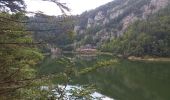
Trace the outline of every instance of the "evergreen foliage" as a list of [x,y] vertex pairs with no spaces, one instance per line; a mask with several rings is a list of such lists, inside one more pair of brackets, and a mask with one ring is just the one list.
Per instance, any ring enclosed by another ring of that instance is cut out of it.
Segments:
[[149,17],[147,20],[143,20],[135,22],[135,23],[130,26],[122,37],[115,38],[110,41],[110,42],[103,45],[102,48],[103,51],[109,51],[114,53],[121,54],[125,56],[131,56],[129,55],[140,56],[148,55],[155,56],[163,56],[165,57],[170,56],[170,15],[170,10],[168,6],[167,8],[160,11],[154,15]]
[[[18,89],[23,88],[27,86],[31,85],[30,82],[33,81],[36,76],[36,73],[35,66],[43,57],[39,50],[38,50],[33,42],[30,32],[26,32],[24,31],[25,29],[23,24],[12,21],[8,22],[7,20],[1,19],[0,24],[0,77],[0,96],[4,96],[8,95],[10,96],[12,92]],[[0,13],[0,17],[4,17],[9,19],[12,20],[21,20],[24,16],[24,15],[20,13],[9,15],[11,14],[5,13]],[[12,31],[14,30],[21,30],[19,31]]]

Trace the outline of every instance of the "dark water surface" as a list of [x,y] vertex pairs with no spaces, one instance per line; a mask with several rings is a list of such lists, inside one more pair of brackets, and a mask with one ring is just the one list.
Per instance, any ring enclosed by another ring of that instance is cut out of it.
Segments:
[[[78,85],[95,84],[97,88],[97,92],[107,96],[116,100],[170,100],[170,62],[153,62],[135,61],[131,61],[120,59],[118,59],[112,56],[106,55],[80,55],[70,54],[66,54],[63,56],[69,57],[75,61],[76,63],[76,68],[78,69],[82,69],[93,66],[98,62],[107,61],[111,59],[116,59],[119,61],[109,67],[100,68],[94,71],[84,75],[79,76],[73,79],[73,81],[69,84],[72,85]],[[47,74],[57,72],[55,73],[60,72],[64,69],[62,65],[58,64],[57,59],[59,58],[56,58],[53,54],[53,57],[48,57],[42,64],[40,68],[40,73]],[[63,55],[59,56],[62,57]]]

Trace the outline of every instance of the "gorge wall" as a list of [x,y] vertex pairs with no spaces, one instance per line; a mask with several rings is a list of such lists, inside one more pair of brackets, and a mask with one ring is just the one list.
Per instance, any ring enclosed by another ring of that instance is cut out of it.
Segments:
[[80,15],[78,20],[74,28],[75,33],[76,31],[77,39],[79,45],[91,44],[97,46],[101,45],[103,42],[108,41],[116,37],[122,36],[124,32],[125,32],[129,25],[138,20],[145,20],[153,14],[164,8],[169,4],[169,0],[115,0],[113,1],[108,3],[93,10],[84,12],[84,13]]

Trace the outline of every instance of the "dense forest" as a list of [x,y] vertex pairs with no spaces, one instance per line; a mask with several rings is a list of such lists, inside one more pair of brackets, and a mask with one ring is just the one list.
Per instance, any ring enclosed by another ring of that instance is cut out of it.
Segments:
[[129,27],[126,31],[123,36],[116,38],[113,39],[106,43],[101,47],[102,51],[108,51],[117,54],[121,54],[125,56],[131,56],[129,55],[139,56],[143,56],[147,55],[154,56],[162,56],[166,57],[170,56],[170,29],[170,10],[169,5],[168,7],[162,10],[151,16],[146,20],[141,20],[137,21],[131,25]]
[[73,46],[68,46],[72,44],[73,44],[75,37],[75,32],[73,31],[74,29],[74,24],[76,20],[76,16],[63,16],[65,15],[57,16],[49,16],[42,14],[37,14],[33,16],[28,18],[27,20],[31,22],[39,22],[37,23],[28,23],[27,25],[27,29],[30,30],[34,30],[33,35],[34,40],[38,42],[43,42],[49,44],[49,46],[46,46],[42,48],[46,49],[46,53],[50,48],[60,48],[64,50],[73,50]]

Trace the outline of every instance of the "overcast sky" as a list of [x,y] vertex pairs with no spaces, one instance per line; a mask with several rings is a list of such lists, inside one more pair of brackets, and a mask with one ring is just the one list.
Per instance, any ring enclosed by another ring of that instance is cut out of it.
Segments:
[[[93,9],[99,6],[109,2],[114,0],[60,0],[60,2],[65,3],[67,3],[67,5],[71,10],[71,12],[70,13],[74,15],[76,14],[80,14],[85,11],[88,10]],[[58,8],[55,4],[44,1],[38,0],[25,0],[25,1],[27,5],[27,10],[30,11],[41,11],[45,13],[45,14],[52,15],[58,15],[60,14],[60,10]]]

